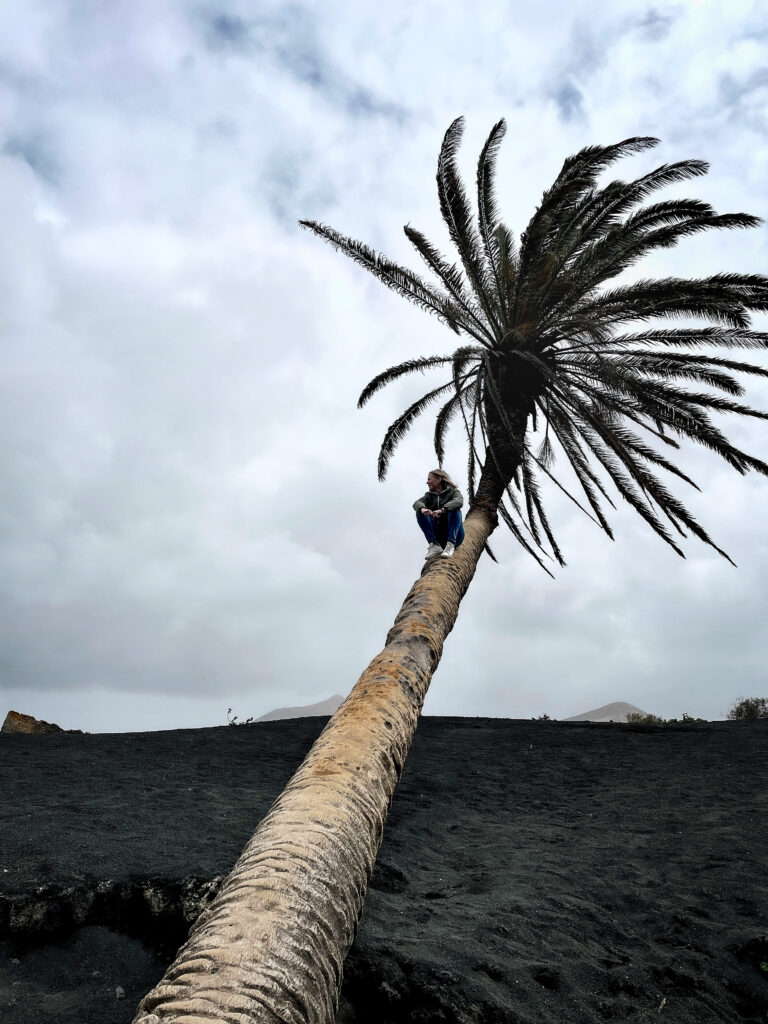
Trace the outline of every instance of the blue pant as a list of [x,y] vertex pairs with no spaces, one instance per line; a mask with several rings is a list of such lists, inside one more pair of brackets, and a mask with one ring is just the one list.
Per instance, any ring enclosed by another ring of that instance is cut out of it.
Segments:
[[461,511],[457,509],[442,513],[444,514],[437,518],[422,515],[420,511],[416,513],[418,525],[430,543],[435,543],[444,548],[448,541],[458,547],[463,543],[465,537]]

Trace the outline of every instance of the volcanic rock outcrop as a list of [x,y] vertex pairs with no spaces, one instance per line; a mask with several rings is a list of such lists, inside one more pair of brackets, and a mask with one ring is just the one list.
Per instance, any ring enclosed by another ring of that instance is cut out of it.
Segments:
[[31,716],[10,709],[0,730],[1,733],[39,734],[64,732],[59,725],[36,719]]

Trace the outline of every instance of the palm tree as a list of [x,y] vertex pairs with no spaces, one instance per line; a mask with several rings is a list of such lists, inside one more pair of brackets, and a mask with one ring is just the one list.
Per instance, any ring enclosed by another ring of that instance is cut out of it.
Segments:
[[[477,217],[473,213],[455,161],[464,122],[457,118],[445,134],[436,172],[440,207],[461,264],[449,263],[421,233],[408,226],[404,232],[439,282],[435,285],[362,244],[310,220],[301,222],[400,294],[443,320],[465,342],[451,354],[411,359],[376,376],[361,393],[360,404],[402,375],[444,367],[449,378],[406,409],[387,431],[379,457],[379,476],[384,477],[392,453],[417,416],[438,402],[434,441],[440,462],[450,422],[461,422],[467,435],[470,508],[464,542],[453,558],[429,561],[404,601],[381,653],[373,660],[254,835],[214,903],[203,913],[164,979],[141,1003],[136,1022],[328,1022],[333,1020],[344,958],[353,939],[391,798],[416,727],[426,691],[479,560],[500,517],[523,547],[542,564],[563,559],[544,509],[540,487],[542,477],[561,488],[611,535],[604,508],[617,493],[679,554],[682,540],[690,532],[726,557],[660,476],[661,472],[696,486],[663,452],[688,439],[709,448],[742,474],[751,468],[768,475],[768,465],[732,445],[711,417],[718,412],[768,418],[738,400],[744,390],[734,374],[768,375],[766,368],[716,354],[718,349],[764,349],[768,336],[750,328],[750,313],[768,309],[768,278],[728,272],[697,279],[671,277],[607,285],[647,253],[707,229],[757,226],[759,219],[745,214],[720,215],[700,200],[644,201],[662,186],[704,174],[708,166],[698,159],[663,165],[633,181],[597,182],[611,162],[657,144],[653,138],[631,138],[607,147],[588,147],[566,160],[517,245],[497,212],[493,172],[505,122],[495,124],[481,152],[477,172]],[[581,493],[578,499],[553,472],[558,455]]]

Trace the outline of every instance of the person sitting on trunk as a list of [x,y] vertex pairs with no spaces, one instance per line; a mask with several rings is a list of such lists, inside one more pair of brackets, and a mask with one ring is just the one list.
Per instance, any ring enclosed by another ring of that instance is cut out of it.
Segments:
[[460,546],[464,539],[464,529],[460,509],[463,504],[463,498],[456,485],[445,471],[438,469],[430,471],[427,478],[428,491],[413,504],[418,524],[428,541],[426,558],[430,559],[436,556],[451,557],[456,547]]

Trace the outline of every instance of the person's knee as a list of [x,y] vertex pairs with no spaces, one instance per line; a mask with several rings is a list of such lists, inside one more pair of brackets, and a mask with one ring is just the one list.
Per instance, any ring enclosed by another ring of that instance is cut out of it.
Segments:
[[417,523],[422,533],[426,536],[428,540],[433,541],[435,536],[434,520],[430,517],[422,515],[417,511],[416,516]]

